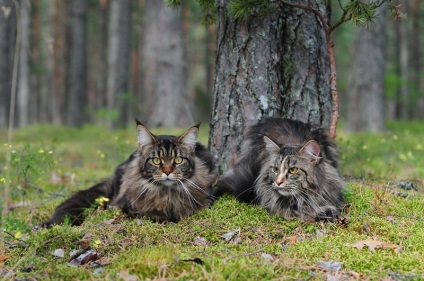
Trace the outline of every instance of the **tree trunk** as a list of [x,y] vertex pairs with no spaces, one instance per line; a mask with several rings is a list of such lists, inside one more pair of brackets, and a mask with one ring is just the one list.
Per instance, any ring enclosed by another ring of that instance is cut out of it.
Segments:
[[0,72],[0,129],[8,128],[9,120],[10,104],[12,80],[14,52],[16,39],[16,10],[13,1],[9,0],[0,0]]
[[18,76],[17,96],[18,126],[21,127],[27,126],[29,122],[29,109],[30,83],[29,79],[30,79],[29,55],[30,49],[30,29],[31,15],[30,4],[29,0],[23,0],[20,5],[21,11],[21,16],[20,20],[21,24],[20,45]]
[[213,97],[214,76],[215,61],[216,51],[216,47],[215,43],[216,39],[216,25],[210,25],[207,27],[206,44],[205,60],[206,76],[206,95],[208,98],[210,106],[212,104]]
[[[410,64],[409,60],[410,54],[409,44],[408,27],[408,22],[404,21],[399,21],[399,37],[398,39],[400,43],[400,72],[401,78],[400,99],[400,118],[407,121],[411,116],[411,106],[410,83]],[[405,9],[405,11],[409,11],[409,0],[400,1]]]
[[111,0],[110,5],[109,36],[108,47],[108,69],[107,92],[107,99],[108,109],[110,110],[120,112],[115,121],[114,119],[111,125],[114,128],[121,127],[125,127],[127,119],[129,98],[130,72],[131,44],[131,0]]
[[30,104],[34,105],[36,111],[35,113],[36,117],[31,119],[32,123],[39,122],[51,122],[51,117],[52,105],[51,92],[52,70],[52,57],[51,50],[52,42],[51,31],[52,27],[50,7],[51,7],[51,1],[47,0],[38,0],[32,2],[35,12],[33,27],[33,39],[32,43],[33,59],[31,65],[35,67],[36,70],[35,75],[32,75]]
[[107,68],[107,45],[108,39],[107,34],[108,13],[108,9],[109,5],[107,0],[100,0],[98,10],[98,42],[96,45],[97,50],[96,54],[97,58],[96,65],[97,69],[96,90],[96,109],[98,110],[104,108],[106,108],[107,104],[106,94]]
[[182,8],[174,10],[166,7],[163,1],[151,0],[145,0],[145,11],[144,24],[141,61],[141,94],[140,107],[142,120],[149,126],[183,127],[193,125],[192,108],[193,108],[192,101],[188,94],[186,68],[184,54],[184,50],[182,20]]
[[54,1],[52,9],[53,9],[52,19],[53,25],[53,48],[52,46],[53,58],[53,80],[50,81],[51,85],[52,120],[53,124],[61,124],[65,118],[63,112],[65,112],[65,107],[64,103],[65,99],[65,72],[64,68],[65,62],[65,53],[66,43],[65,45],[66,32],[65,23],[67,19],[67,14],[66,3],[63,1]]
[[[278,116],[300,120],[318,126],[329,127],[331,112],[330,70],[326,36],[318,19],[310,12],[276,4],[272,13],[266,16],[253,16],[246,21],[238,20],[228,16],[228,0],[219,0],[218,5],[218,28],[213,109],[210,125],[209,145],[221,172],[238,157],[243,130],[248,126],[256,123],[260,118],[268,116]],[[323,4],[316,4],[318,9],[325,15],[329,15],[328,7]]]
[[416,101],[413,111],[413,117],[417,119],[422,119],[424,116],[424,89],[421,88],[422,66],[422,44],[420,44],[420,5],[422,0],[413,0],[411,12],[412,24],[411,52],[412,62],[411,60],[413,70],[412,75],[412,80],[414,92],[415,93],[414,97]]
[[67,95],[67,125],[75,127],[81,127],[86,120],[85,116],[86,114],[85,109],[87,94],[87,44],[86,35],[87,13],[87,0],[72,0],[70,4],[70,41],[68,79],[69,79],[68,86],[69,87]]
[[384,122],[385,78],[385,48],[386,44],[385,19],[385,6],[378,8],[379,16],[374,27],[366,31],[362,28],[357,28],[353,54],[355,58],[353,62],[351,80],[348,89],[348,113],[346,123],[347,129],[353,131],[370,131],[374,132],[383,131],[385,127]]

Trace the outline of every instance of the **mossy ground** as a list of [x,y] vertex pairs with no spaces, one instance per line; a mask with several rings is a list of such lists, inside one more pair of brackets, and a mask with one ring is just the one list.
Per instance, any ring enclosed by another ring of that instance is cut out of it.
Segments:
[[[0,261],[0,278],[22,280],[132,280],[136,277],[141,280],[288,280],[327,279],[329,274],[340,280],[358,279],[417,280],[424,278],[424,148],[422,142],[424,138],[424,125],[418,123],[393,123],[388,125],[388,132],[383,134],[348,134],[339,129],[338,138],[341,154],[341,170],[347,181],[345,220],[338,223],[307,223],[296,220],[288,221],[272,215],[257,207],[240,203],[228,196],[219,199],[213,206],[177,223],[158,224],[142,219],[127,218],[117,210],[91,209],[83,225],[78,227],[64,225],[33,231],[33,227],[50,216],[57,205],[75,190],[83,189],[112,174],[114,168],[136,148],[135,129],[111,132],[101,127],[89,126],[80,130],[48,126],[36,126],[16,131],[11,149],[12,161],[10,172],[10,212],[2,218]],[[89,248],[97,250],[101,259],[79,267],[68,266],[71,251]],[[371,251],[366,247],[359,249],[351,245],[359,241],[376,241],[384,243],[385,247]],[[317,261],[332,261],[343,263],[340,271],[330,272],[318,266]],[[416,189],[408,191],[395,186],[400,181],[411,181]],[[7,144],[0,148],[0,163],[4,167]],[[207,128],[201,128],[200,142],[207,142]],[[51,253],[58,249],[63,249],[66,257],[58,258]],[[229,242],[221,236],[232,231],[236,234]],[[5,173],[2,167],[0,187],[4,189]],[[6,139],[4,131],[0,135],[2,140]],[[172,130],[176,135],[184,130]],[[163,129],[155,133],[166,133]]]

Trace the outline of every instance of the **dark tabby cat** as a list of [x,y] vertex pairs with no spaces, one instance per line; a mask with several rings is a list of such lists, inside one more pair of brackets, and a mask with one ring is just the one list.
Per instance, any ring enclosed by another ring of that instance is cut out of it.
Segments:
[[214,174],[214,167],[211,154],[204,146],[197,142],[198,126],[193,126],[180,136],[154,135],[143,125],[137,120],[137,127],[139,148],[123,163],[116,169],[114,176],[86,190],[80,191],[57,207],[51,219],[41,224],[46,227],[64,222],[65,218],[69,217],[73,225],[78,225],[82,223],[84,210],[94,204],[97,198],[102,196],[110,199],[110,204],[120,208],[129,215],[142,215],[158,222],[171,221],[175,222],[209,206],[212,201],[212,185],[216,178]]
[[324,220],[333,221],[339,215],[343,202],[342,192],[345,184],[338,172],[338,154],[336,146],[329,138],[323,129],[312,129],[310,125],[298,121],[276,118],[266,118],[246,131],[241,147],[241,153],[231,170],[225,174],[219,182],[215,195],[219,196],[226,192],[233,194],[239,200],[260,205],[273,214],[280,215],[288,219],[297,217],[305,221],[318,220]]

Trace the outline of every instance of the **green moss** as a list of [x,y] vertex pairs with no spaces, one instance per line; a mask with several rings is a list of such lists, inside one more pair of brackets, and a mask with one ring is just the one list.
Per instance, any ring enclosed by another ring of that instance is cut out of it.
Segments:
[[[78,130],[43,125],[16,131],[13,147],[18,153],[29,143],[35,152],[54,146],[54,165],[43,172],[35,172],[34,184],[25,188],[19,187],[19,170],[11,170],[11,200],[17,207],[2,219],[4,230],[0,236],[4,243],[5,255],[9,256],[0,272],[11,271],[17,279],[85,280],[96,279],[117,280],[120,274],[136,275],[140,280],[165,278],[173,280],[235,280],[307,279],[314,275],[317,280],[326,279],[326,272],[317,267],[317,261],[339,261],[343,263],[342,274],[349,278],[349,272],[361,273],[367,279],[378,280],[393,272],[418,279],[423,277],[424,235],[424,204],[423,181],[424,154],[421,142],[424,136],[424,128],[414,123],[390,123],[386,134],[347,134],[342,131],[338,132],[342,160],[341,167],[347,182],[346,198],[347,204],[345,215],[348,220],[347,225],[327,223],[304,223],[297,220],[288,221],[269,214],[259,207],[241,203],[229,196],[219,199],[213,206],[177,223],[157,224],[144,219],[131,219],[113,210],[94,208],[88,210],[85,222],[79,227],[64,225],[33,231],[32,227],[49,217],[56,206],[74,191],[86,188],[112,173],[115,167],[136,148],[135,129],[113,132],[99,126],[88,126]],[[70,268],[67,264],[71,250],[80,250],[88,247],[95,248],[104,259],[102,272],[88,266]],[[399,246],[398,252],[390,247],[371,251],[366,247],[359,249],[352,246],[356,241],[375,240]],[[399,180],[411,180],[418,190],[406,191],[395,186]],[[240,231],[229,241],[225,241],[221,236],[236,229]],[[57,249],[64,249],[65,258],[55,258],[51,253]],[[28,164],[43,166],[43,158],[35,158]],[[201,128],[201,138],[206,145],[207,128]],[[5,146],[0,146],[0,161],[4,161]],[[53,173],[61,178],[57,182],[51,181]],[[179,134],[185,130],[176,129],[171,134]],[[160,129],[154,133],[165,134],[166,130]]]

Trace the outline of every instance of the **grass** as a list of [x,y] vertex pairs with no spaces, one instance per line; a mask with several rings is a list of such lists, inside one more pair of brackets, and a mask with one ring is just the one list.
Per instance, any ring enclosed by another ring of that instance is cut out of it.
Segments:
[[[340,279],[378,280],[384,278],[388,280],[419,280],[424,278],[424,191],[424,155],[423,151],[424,125],[418,123],[390,123],[385,134],[350,134],[340,130],[338,140],[341,153],[341,170],[347,181],[346,197],[348,202],[344,217],[347,222],[331,223],[304,223],[297,220],[288,221],[272,215],[257,207],[240,203],[228,196],[219,199],[213,206],[177,223],[158,224],[142,219],[128,219],[117,210],[90,209],[83,226],[73,227],[66,224],[36,231],[32,228],[50,216],[56,206],[74,191],[86,188],[112,173],[115,167],[136,148],[135,128],[111,133],[103,127],[89,126],[80,130],[40,125],[16,131],[12,148],[10,212],[2,218],[0,257],[0,279],[31,280],[136,280],[268,280],[326,280],[330,275]],[[89,248],[97,251],[99,260],[77,267],[68,266],[72,250],[84,250]],[[317,265],[321,261],[334,261],[343,263],[341,270],[331,272]],[[379,242],[381,247],[371,251],[365,246],[362,250],[353,246],[357,241]],[[4,168],[6,145],[0,144],[0,161],[2,169],[0,188],[4,188]],[[396,186],[399,181],[411,181],[418,190],[406,191]],[[155,130],[156,133],[179,134],[184,130]],[[201,129],[201,142],[207,143],[207,128]],[[64,251],[64,257],[55,257],[52,253],[60,248]],[[235,234],[229,242],[221,237],[230,232]],[[1,139],[5,139],[6,132],[0,132]]]

